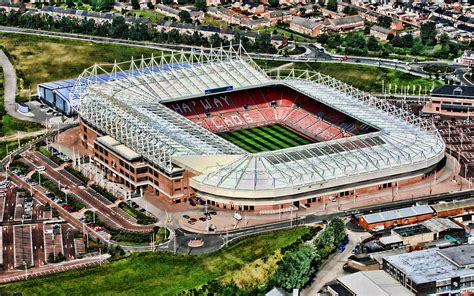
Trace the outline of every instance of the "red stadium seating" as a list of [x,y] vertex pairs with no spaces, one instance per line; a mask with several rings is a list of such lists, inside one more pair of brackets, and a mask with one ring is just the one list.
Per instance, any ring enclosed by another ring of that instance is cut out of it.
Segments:
[[271,121],[277,120],[276,119],[275,108],[270,107],[266,107],[268,108],[260,109],[260,112],[266,120]]
[[[203,127],[214,132],[221,132],[246,126],[280,122],[318,140],[323,141],[351,136],[353,134],[365,133],[373,130],[371,127],[304,95],[290,88],[279,86],[272,86],[238,91],[222,94],[208,95],[198,98],[166,104],[169,108],[199,124]],[[276,106],[271,106],[272,101],[276,102]],[[247,108],[243,107],[247,103]]]
[[246,121],[250,124],[255,124],[264,123],[266,120],[263,116],[259,110],[250,110],[246,111],[243,111],[239,112]]
[[307,116],[309,116],[309,114],[300,110],[301,109],[295,109],[287,116],[286,121],[290,122],[295,124],[303,118]]
[[280,107],[275,109],[276,113],[276,119],[279,120],[284,121],[293,110],[292,108],[286,107]]
[[308,116],[299,121],[296,125],[305,130],[307,129],[314,124],[319,121],[320,121],[317,117],[313,116]]

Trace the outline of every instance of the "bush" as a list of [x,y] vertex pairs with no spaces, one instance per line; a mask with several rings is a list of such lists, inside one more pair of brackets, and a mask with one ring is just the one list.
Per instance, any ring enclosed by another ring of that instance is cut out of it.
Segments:
[[134,208],[130,207],[129,205],[124,202],[123,202],[119,204],[119,207],[132,217],[136,219],[138,224],[149,225],[157,222],[156,218],[148,216],[139,211],[138,211]]
[[90,180],[80,172],[75,169],[71,166],[66,166],[65,169],[67,171],[80,180],[83,184],[88,184],[86,183]]
[[47,150],[46,146],[40,146],[38,149],[39,152],[45,156],[50,159],[57,164],[60,165],[64,163],[64,161],[58,157]]
[[98,193],[103,196],[107,199],[113,203],[115,203],[116,200],[117,202],[117,198],[112,194],[103,188],[97,185],[98,184],[94,184],[90,187]]

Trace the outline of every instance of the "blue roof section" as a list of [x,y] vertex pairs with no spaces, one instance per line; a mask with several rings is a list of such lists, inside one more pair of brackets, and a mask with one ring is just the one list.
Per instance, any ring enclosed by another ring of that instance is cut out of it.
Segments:
[[[182,62],[169,65],[148,67],[142,71],[136,70],[129,70],[118,72],[111,74],[102,74],[92,77],[88,77],[88,80],[98,83],[116,80],[124,79],[130,77],[136,76],[142,74],[147,74],[163,72],[169,71],[175,69],[185,68],[189,68],[192,64],[188,62]],[[68,101],[72,101],[70,95],[78,79],[69,79],[67,80],[58,81],[43,83],[38,85],[38,87],[42,87],[53,91],[59,95],[64,99]]]

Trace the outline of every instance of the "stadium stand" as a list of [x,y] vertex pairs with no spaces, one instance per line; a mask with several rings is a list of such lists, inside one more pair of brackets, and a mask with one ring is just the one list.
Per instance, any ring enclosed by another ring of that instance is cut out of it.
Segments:
[[346,116],[340,112],[314,100],[312,100],[288,87],[280,86],[270,86],[257,89],[249,89],[241,91],[237,91],[216,95],[210,95],[196,99],[191,99],[167,104],[168,107],[213,132],[220,133],[237,129],[243,129],[254,126],[280,123],[316,141],[324,141],[366,133],[373,131],[371,127]]

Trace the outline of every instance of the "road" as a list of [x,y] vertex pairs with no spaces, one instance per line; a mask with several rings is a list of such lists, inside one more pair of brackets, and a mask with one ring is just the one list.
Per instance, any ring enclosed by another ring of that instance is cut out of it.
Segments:
[[329,282],[344,274],[344,270],[342,269],[344,265],[352,254],[352,250],[358,242],[370,236],[370,234],[366,232],[358,233],[347,229],[347,233],[349,237],[349,242],[346,246],[345,250],[341,253],[337,252],[331,255],[324,263],[320,268],[316,274],[310,287],[307,288],[301,291],[301,296],[310,296],[317,295],[324,285]]
[[[110,38],[77,34],[46,31],[30,29],[11,27],[0,26],[0,32],[5,32],[54,37],[95,42],[117,44],[150,48],[167,51],[172,50],[177,50],[186,52],[201,51],[199,50],[209,51],[210,49],[196,46],[184,45],[161,44],[143,41],[138,41],[115,39]],[[464,74],[468,72],[468,67],[464,65],[441,61],[433,62],[417,62],[408,64],[404,61],[379,58],[352,56],[348,56],[348,59],[342,63],[361,64],[382,67],[398,70],[418,76],[427,77],[427,73],[422,69],[425,65],[430,64],[449,65],[455,68],[455,77],[464,85],[474,85],[464,78]],[[248,53],[250,57],[257,59],[266,59],[293,62],[341,62],[341,55],[322,53],[307,45],[302,45],[311,51],[309,54],[290,56],[285,56],[270,54],[252,53]]]
[[58,171],[59,166],[58,166],[50,160],[38,152],[27,152],[24,159],[37,167],[43,165],[46,169],[42,174],[46,175],[48,179],[57,181],[63,186],[67,186],[69,192],[75,196],[85,205],[92,210],[96,211],[98,216],[104,223],[113,228],[120,229],[125,229],[131,231],[144,232],[152,230],[154,225],[140,225],[131,222],[115,212],[108,206],[88,192],[80,181],[75,178],[68,177],[69,174],[62,173]]

